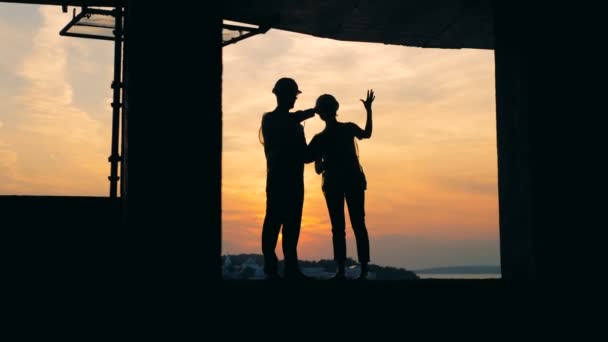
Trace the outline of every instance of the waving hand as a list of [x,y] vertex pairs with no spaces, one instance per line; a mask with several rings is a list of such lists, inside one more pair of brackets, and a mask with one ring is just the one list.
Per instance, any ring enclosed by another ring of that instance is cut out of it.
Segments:
[[366,100],[360,99],[364,106],[367,111],[371,111],[372,107],[372,102],[374,101],[375,97],[373,89],[369,89],[367,92]]

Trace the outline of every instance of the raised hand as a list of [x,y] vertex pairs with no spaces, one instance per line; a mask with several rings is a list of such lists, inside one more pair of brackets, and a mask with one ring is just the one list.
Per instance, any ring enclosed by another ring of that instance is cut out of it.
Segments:
[[371,111],[372,107],[372,102],[374,101],[375,97],[373,89],[369,89],[367,92],[366,100],[360,99],[364,106],[367,111]]

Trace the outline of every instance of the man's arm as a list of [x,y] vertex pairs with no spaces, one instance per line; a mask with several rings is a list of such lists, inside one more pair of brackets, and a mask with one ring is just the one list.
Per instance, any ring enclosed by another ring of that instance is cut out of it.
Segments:
[[324,169],[325,169],[324,160],[321,158],[315,160],[315,171],[318,175],[319,174],[323,173]]
[[293,113],[294,117],[298,123],[299,123],[314,116],[316,112],[316,108],[312,108],[305,110],[297,111]]
[[318,149],[318,144],[319,146],[318,140],[316,135],[306,147],[304,153],[304,162],[306,163],[310,163],[314,161],[320,157]]

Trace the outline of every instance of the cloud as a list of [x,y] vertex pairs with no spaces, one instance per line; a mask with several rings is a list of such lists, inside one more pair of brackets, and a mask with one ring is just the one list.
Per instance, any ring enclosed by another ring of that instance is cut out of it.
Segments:
[[17,72],[25,82],[14,98],[16,109],[12,117],[14,122],[10,131],[4,136],[6,148],[10,148],[10,158],[6,158],[6,151],[4,162],[10,164],[9,169],[15,171],[8,181],[9,185],[0,190],[4,193],[13,189],[24,194],[55,194],[86,195],[101,194],[106,191],[107,155],[109,151],[109,139],[103,136],[103,126],[88,113],[74,104],[74,89],[68,80],[71,58],[66,49],[67,39],[58,35],[59,30],[65,23],[65,17],[60,15],[54,7],[39,7],[42,24],[33,37],[29,54],[23,58]]
[[[0,2],[0,43],[3,47],[2,52],[2,58],[0,58],[0,75],[2,75],[0,86],[0,92],[3,96],[3,100],[0,104],[0,108],[3,118],[7,115],[7,102],[11,101],[9,94],[13,93],[15,89],[22,85],[21,77],[18,75],[16,66],[23,57],[29,50],[29,32],[26,27],[18,27],[4,12],[6,9],[12,7]],[[10,9],[8,12],[11,13]]]
[[17,157],[16,152],[9,148],[9,146],[1,140],[0,141],[0,194],[17,193],[19,192],[19,187],[16,181],[14,180],[18,179],[18,176],[16,168],[16,161]]
[[462,191],[468,193],[492,196],[496,198],[498,195],[498,188],[496,176],[492,178],[489,177],[485,179],[475,179],[474,175],[468,176],[464,175],[460,177],[448,176],[437,179],[437,183],[441,184],[446,188],[453,189],[456,191]]

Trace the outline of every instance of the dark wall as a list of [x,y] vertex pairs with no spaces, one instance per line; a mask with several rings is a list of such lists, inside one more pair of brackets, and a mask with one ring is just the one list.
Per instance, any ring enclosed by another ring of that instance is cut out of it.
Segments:
[[577,193],[578,169],[585,166],[577,162],[576,142],[573,138],[576,114],[572,106],[572,85],[569,78],[569,48],[563,45],[568,41],[567,27],[563,24],[564,12],[568,9],[557,6],[522,5],[517,2],[497,2],[495,23],[496,41],[495,57],[496,65],[497,122],[500,219],[501,257],[503,276],[509,279],[545,279],[560,278],[573,270],[576,254],[572,238],[581,227],[582,222],[579,218],[586,214],[579,204],[581,199]]
[[125,94],[126,140],[129,149],[125,155],[126,171],[125,203],[128,243],[132,263],[127,266],[126,273],[136,282],[159,285],[181,284],[185,286],[200,286],[202,281],[220,279],[221,213],[221,152],[222,148],[221,99],[221,14],[206,5],[194,3],[174,14],[166,13],[175,9],[164,6],[152,6],[140,1],[131,1],[127,9],[125,44]]
[[121,260],[119,248],[120,200],[97,197],[54,197],[32,196],[0,196],[0,205],[3,221],[2,228],[7,254],[4,264],[10,269],[9,273],[13,279],[7,279],[26,286],[63,287],[76,285],[83,281],[90,285],[108,285],[114,281]]

